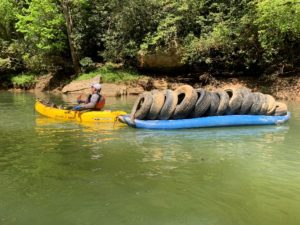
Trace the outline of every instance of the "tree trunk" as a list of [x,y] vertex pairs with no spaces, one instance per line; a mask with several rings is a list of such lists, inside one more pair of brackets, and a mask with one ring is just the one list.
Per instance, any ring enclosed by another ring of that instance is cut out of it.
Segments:
[[62,0],[62,6],[65,19],[66,23],[67,33],[70,49],[70,51],[74,68],[76,76],[77,75],[81,73],[81,71],[77,51],[72,34],[73,25],[71,15],[69,4],[69,0]]

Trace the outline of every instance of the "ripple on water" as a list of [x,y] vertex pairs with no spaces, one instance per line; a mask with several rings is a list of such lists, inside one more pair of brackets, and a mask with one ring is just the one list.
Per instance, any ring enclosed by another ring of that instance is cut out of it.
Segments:
[[[300,218],[298,212],[300,205],[300,177],[299,152],[300,108],[297,104],[288,105],[292,112],[291,122],[282,126],[219,128],[167,131],[139,130],[131,128],[81,124],[65,121],[52,120],[33,113],[34,98],[30,95],[22,94],[0,94],[0,138],[0,211],[8,224],[31,224],[35,220],[39,224],[214,224],[254,224],[263,225],[286,224],[300,224]],[[112,103],[113,108],[123,107],[129,109],[132,104],[120,99]]]

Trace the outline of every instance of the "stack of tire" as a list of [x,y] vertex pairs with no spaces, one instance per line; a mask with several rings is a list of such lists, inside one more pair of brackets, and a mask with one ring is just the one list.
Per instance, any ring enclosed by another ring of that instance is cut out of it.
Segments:
[[246,88],[220,90],[212,92],[202,89],[204,88],[195,89],[188,85],[183,85],[173,91],[168,89],[163,91],[154,90],[150,92],[145,92],[140,95],[133,106],[131,113],[131,119],[152,120],[160,120],[177,119],[194,118],[208,116],[233,115],[238,114],[242,115],[246,114],[255,115],[273,115],[278,116],[287,114],[287,108],[286,104],[277,101],[270,95],[257,92],[251,92],[251,90]]

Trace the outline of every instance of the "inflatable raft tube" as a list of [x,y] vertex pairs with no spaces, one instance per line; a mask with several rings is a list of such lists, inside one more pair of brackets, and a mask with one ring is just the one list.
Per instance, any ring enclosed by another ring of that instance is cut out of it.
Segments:
[[131,122],[129,115],[119,116],[120,121],[127,124],[128,126],[136,128],[153,129],[178,129],[199,128],[216,127],[239,126],[264,125],[274,125],[281,124],[289,120],[290,116],[290,112],[288,112],[287,115],[281,116],[252,115],[234,115],[214,116],[195,118],[188,119],[168,120],[140,120],[136,119]]

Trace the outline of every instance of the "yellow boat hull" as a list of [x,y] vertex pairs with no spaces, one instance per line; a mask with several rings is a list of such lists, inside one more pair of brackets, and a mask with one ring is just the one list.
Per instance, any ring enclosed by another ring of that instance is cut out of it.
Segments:
[[108,111],[110,110],[102,111],[78,111],[61,109],[48,106],[37,100],[35,104],[35,110],[42,115],[48,117],[57,119],[68,120],[72,120],[80,122],[89,122],[106,123],[115,122],[118,116],[127,114],[126,112],[122,111]]

